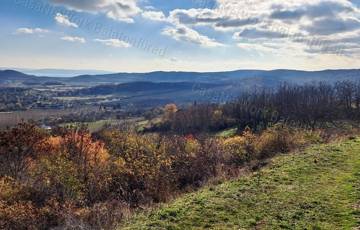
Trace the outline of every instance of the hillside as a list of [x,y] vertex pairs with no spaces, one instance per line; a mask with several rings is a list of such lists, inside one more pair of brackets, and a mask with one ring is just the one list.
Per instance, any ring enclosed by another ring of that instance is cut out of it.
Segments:
[[218,87],[222,85],[210,84],[196,84],[188,82],[179,82],[175,83],[165,82],[161,83],[147,82],[132,82],[130,83],[117,84],[101,85],[92,87],[78,90],[73,92],[73,95],[104,95],[121,93],[125,93],[129,94],[134,93],[148,92],[152,92],[155,94],[158,92],[164,92],[187,91],[193,91],[197,89],[208,89]]
[[7,81],[25,81],[30,80],[35,77],[35,76],[24,74],[24,73],[12,70],[0,70],[0,84],[2,84],[6,82]]
[[83,75],[71,77],[38,77],[11,70],[0,71],[0,84],[7,82],[28,82],[41,84],[47,81],[56,81],[72,85],[94,85],[115,83],[144,82],[188,82],[226,84],[233,87],[245,87],[262,86],[271,87],[285,81],[298,84],[307,83],[314,81],[322,81],[331,82],[343,80],[360,80],[360,70],[354,69],[345,69],[343,70],[304,71],[290,70],[272,70],[268,71],[262,70],[243,70],[219,72],[162,72],[162,71],[146,73],[117,73],[109,74],[87,75]]
[[217,186],[212,186],[178,199],[171,203],[149,213],[139,215],[119,229],[353,229],[359,224],[360,170],[360,139],[335,144],[314,146],[303,152],[290,155],[282,155],[273,159],[270,164],[260,171],[231,182],[227,182]]
[[238,81],[246,81],[249,86],[258,85],[273,86],[284,81],[295,83],[304,83],[314,81],[324,81],[347,80],[358,80],[360,77],[360,70],[354,70],[351,69],[347,70],[335,70],[313,71],[281,70],[273,70],[269,71],[261,70],[243,70],[219,72],[162,72],[162,71],[146,73],[120,73],[100,75],[85,75],[67,79],[65,80],[69,83],[95,83],[99,84],[110,83],[122,83],[138,81],[165,82],[185,82],[222,83],[231,83]]

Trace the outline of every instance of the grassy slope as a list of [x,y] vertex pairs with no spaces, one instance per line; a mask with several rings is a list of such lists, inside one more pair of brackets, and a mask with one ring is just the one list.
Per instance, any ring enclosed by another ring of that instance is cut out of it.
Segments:
[[355,208],[359,207],[360,189],[360,139],[336,144],[316,146],[312,147],[301,153],[279,156],[273,159],[270,165],[258,172],[235,181],[229,182],[216,186],[205,188],[198,192],[186,195],[171,203],[149,213],[136,216],[119,229],[332,229],[352,229],[358,225],[360,211]]

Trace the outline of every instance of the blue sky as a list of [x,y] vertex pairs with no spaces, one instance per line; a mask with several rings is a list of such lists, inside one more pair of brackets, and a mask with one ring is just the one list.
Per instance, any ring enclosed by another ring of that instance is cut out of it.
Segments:
[[274,69],[283,68],[312,70],[319,69],[350,68],[359,68],[360,61],[360,0],[275,0],[271,1],[255,0],[124,0],[2,0],[0,7],[0,67],[32,68],[93,69],[114,71],[143,72],[158,70],[213,71],[241,69]]

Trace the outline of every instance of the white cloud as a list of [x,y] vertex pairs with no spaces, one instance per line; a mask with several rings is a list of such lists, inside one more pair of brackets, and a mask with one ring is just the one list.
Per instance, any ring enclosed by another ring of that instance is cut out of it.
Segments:
[[86,42],[85,38],[79,37],[67,36],[65,36],[60,39],[66,41],[70,42],[73,42],[86,43]]
[[60,13],[57,13],[55,17],[55,21],[59,24],[64,26],[78,28],[78,25],[77,24],[70,21],[68,17],[69,16],[64,15]]
[[325,19],[314,20],[312,24],[307,26],[303,26],[302,28],[309,33],[313,35],[328,35],[351,31],[356,30],[360,30],[360,21],[359,19],[349,18],[344,19],[342,18],[323,18]]
[[93,41],[98,42],[104,44],[104,45],[118,48],[130,48],[131,46],[132,45],[124,41],[117,39],[96,39]]
[[196,31],[192,29],[185,26],[177,25],[179,26],[173,27],[169,27],[163,30],[162,34],[165,35],[169,36],[178,41],[184,41],[192,43],[197,44],[204,47],[218,47],[225,46],[215,40],[208,37],[200,34]]
[[262,40],[264,41],[257,41],[251,42],[241,41],[237,43],[237,47],[242,50],[249,52],[255,52],[260,55],[265,55],[281,57],[285,57],[289,55],[290,54],[295,55],[306,56],[310,55],[308,53],[304,51],[306,47],[301,43],[297,43],[290,41],[282,40],[266,41]]
[[137,0],[48,0],[55,4],[62,5],[72,10],[89,12],[92,13],[102,13],[107,15],[107,17],[117,20],[125,22],[130,23],[134,22],[133,17],[140,13],[142,11],[137,4]]
[[41,34],[48,33],[49,31],[44,29],[38,28],[20,28],[16,30],[16,34]]
[[[140,9],[138,2],[149,4],[149,0],[49,0],[50,2],[61,5],[73,10],[104,14],[113,19],[128,22],[134,22],[134,17],[140,14],[143,18],[155,21],[172,23],[172,26],[164,29],[161,34],[169,36],[176,40],[190,42],[205,47],[217,47],[225,45],[196,31],[199,26],[207,26],[218,32],[231,33],[236,43],[244,44],[248,42],[247,48],[253,47],[257,50],[270,50],[260,43],[272,41],[277,44],[287,44],[292,48],[297,48],[290,55],[323,53],[335,47],[339,48],[343,47],[344,51],[352,55],[360,50],[360,6],[356,4],[358,0],[276,0],[269,1],[261,0],[217,0],[214,8],[176,9],[170,11],[168,17],[162,12],[151,6],[144,6],[144,10]],[[104,44],[114,44],[108,40],[102,40]],[[356,34],[352,36],[348,35],[347,40],[341,39],[350,33]]]
[[143,17],[147,19],[149,19],[155,21],[166,21],[168,20],[164,14],[163,12],[159,11],[144,11],[142,14]]
[[313,23],[315,19],[331,19],[338,21],[333,23],[335,27],[339,27],[339,23],[354,26],[354,20],[359,20],[360,16],[360,10],[348,0],[279,0],[268,1],[260,0],[248,0],[244,1],[232,0],[217,0],[217,7],[213,9],[176,9],[171,11],[169,17],[173,23],[188,25],[208,25],[218,30],[234,30],[243,29],[249,27],[268,27],[275,23],[286,25],[299,29],[302,27]]
[[222,30],[226,30],[240,28],[244,26],[258,24],[260,21],[259,15],[248,16],[241,13],[234,15],[232,11],[236,11],[236,8],[231,10],[220,8],[214,9],[191,9],[185,10],[181,9],[177,9],[170,12],[169,19],[171,21],[175,24],[194,25],[207,25],[211,26],[215,29]]
[[[351,44],[345,44],[340,38],[349,33],[359,34],[360,30],[360,10],[359,6],[354,4],[354,1],[346,0],[274,0],[270,1],[258,0],[248,0],[244,1],[234,0],[217,0],[217,4],[215,8],[211,9],[176,9],[170,12],[168,20],[176,26],[185,26],[189,28],[196,28],[196,26],[208,26],[212,28],[216,31],[221,31],[225,32],[230,31],[234,34],[233,38],[238,41],[242,41],[241,48],[269,51],[269,47],[264,47],[261,43],[272,41],[279,43],[287,44],[296,49],[290,54],[295,54],[295,51],[303,54],[322,53],[335,47],[339,48],[344,47],[345,52],[350,53],[350,47],[357,52],[360,48],[360,40],[358,35],[351,38]],[[178,33],[173,32],[173,37]],[[181,40],[179,34],[177,40]],[[250,45],[244,45],[247,41]],[[319,45],[314,46],[314,43]]]
[[283,38],[287,35],[278,31],[274,31],[261,29],[252,28],[248,28],[241,31],[242,32],[237,32],[233,35],[235,39],[239,38],[256,39],[261,38],[270,39]]

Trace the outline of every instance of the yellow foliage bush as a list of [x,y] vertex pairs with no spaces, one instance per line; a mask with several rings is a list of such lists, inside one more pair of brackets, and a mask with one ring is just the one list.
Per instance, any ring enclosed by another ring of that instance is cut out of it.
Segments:
[[102,133],[105,139],[111,156],[112,164],[111,173],[113,178],[111,187],[117,191],[117,195],[132,204],[136,204],[144,202],[148,199],[157,201],[164,200],[167,195],[167,193],[171,191],[170,180],[163,177],[169,175],[170,167],[172,161],[171,156],[167,155],[165,145],[157,135],[141,135],[131,132],[107,131],[109,132]]
[[237,136],[225,139],[223,142],[224,153],[227,163],[231,164],[240,165],[241,165],[255,158],[256,158],[256,154],[254,144],[256,140],[256,136],[249,130],[247,130],[243,132],[242,136]]
[[269,128],[263,132],[259,136],[256,142],[255,147],[256,152],[258,153],[260,158],[265,158],[270,157],[278,153],[285,153],[290,151],[296,147],[305,144],[303,137],[304,132],[299,132],[295,129],[291,129],[285,126],[280,124],[273,127]]

